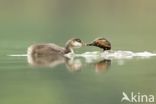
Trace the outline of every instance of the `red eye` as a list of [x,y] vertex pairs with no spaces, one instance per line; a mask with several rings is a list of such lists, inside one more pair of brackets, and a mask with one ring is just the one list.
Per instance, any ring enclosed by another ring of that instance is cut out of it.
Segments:
[[97,42],[96,40],[96,44],[100,44],[102,42],[98,40]]

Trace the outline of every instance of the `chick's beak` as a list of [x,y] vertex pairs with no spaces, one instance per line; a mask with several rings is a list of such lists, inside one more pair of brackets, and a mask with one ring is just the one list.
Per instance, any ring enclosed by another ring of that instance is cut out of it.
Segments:
[[81,44],[82,42],[82,46],[86,46],[86,42],[85,44],[82,40]]
[[85,44],[88,46],[94,46],[94,43],[87,43],[89,44]]

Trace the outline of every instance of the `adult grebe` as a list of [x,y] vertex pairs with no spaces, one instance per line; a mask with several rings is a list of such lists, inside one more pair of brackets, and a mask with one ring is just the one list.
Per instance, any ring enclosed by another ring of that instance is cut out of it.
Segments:
[[91,43],[87,44],[87,46],[95,46],[101,48],[105,51],[106,50],[110,50],[111,48],[111,44],[107,39],[103,38],[97,38]]
[[28,48],[27,52],[28,56],[30,55],[35,57],[35,56],[39,57],[37,56],[46,56],[53,55],[53,57],[60,55],[64,56],[66,54],[70,53],[74,53],[73,48],[80,48],[83,44],[83,43],[80,39],[76,38],[71,38],[73,39],[68,40],[66,44],[65,43],[65,48],[59,46],[53,43],[41,44],[36,44],[32,45],[29,47]]

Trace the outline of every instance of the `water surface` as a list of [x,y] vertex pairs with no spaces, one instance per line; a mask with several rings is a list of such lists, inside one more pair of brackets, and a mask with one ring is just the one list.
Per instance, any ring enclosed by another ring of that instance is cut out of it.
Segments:
[[[1,59],[1,68],[0,73],[1,87],[0,85],[1,93],[1,102],[5,104],[6,103],[53,103],[57,104],[64,103],[78,104],[82,103],[87,104],[87,103],[94,104],[98,102],[101,104],[106,103],[120,103],[122,96],[122,91],[129,93],[132,91],[137,92],[151,94],[155,94],[155,86],[154,82],[156,81],[155,72],[155,62],[156,58],[154,53],[147,52],[143,52],[135,53],[131,51],[116,51],[103,53],[95,51],[97,52],[88,52],[81,54],[76,54],[72,60],[70,65],[78,65],[75,67],[68,67],[64,63],[54,66],[39,66],[39,67],[28,64],[27,60],[27,56],[22,54],[10,55],[3,56],[3,59]],[[135,58],[133,57],[127,58],[127,56],[135,55],[138,54]],[[99,55],[103,55],[103,58],[99,59]],[[110,59],[106,56],[112,55]],[[120,58],[116,57],[120,54]],[[43,100],[36,100],[41,99]]]

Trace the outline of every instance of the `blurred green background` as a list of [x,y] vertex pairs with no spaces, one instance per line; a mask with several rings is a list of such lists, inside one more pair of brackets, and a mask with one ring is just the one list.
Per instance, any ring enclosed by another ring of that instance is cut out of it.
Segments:
[[[155,63],[156,59],[154,58],[142,60],[129,60],[124,66],[120,66],[113,61],[110,70],[106,73],[96,74],[93,65],[86,65],[80,73],[71,73],[67,71],[64,65],[57,66],[55,69],[45,68],[32,68],[27,63],[26,57],[8,57],[9,54],[25,54],[28,46],[34,43],[39,43],[52,42],[64,46],[65,42],[72,37],[76,37],[80,38],[86,42],[90,42],[97,37],[104,37],[111,41],[113,50],[149,51],[156,52],[155,42],[156,36],[156,1],[154,0],[0,0],[0,78],[0,104],[74,104],[119,104],[122,97],[122,91],[132,92],[133,91],[156,95],[155,83],[156,79]],[[77,50],[80,53],[87,51],[99,50],[98,48],[90,47],[85,47]]]
[[[116,0],[90,0],[86,1],[60,0],[0,0],[0,10],[1,14],[0,19],[0,30],[1,34],[2,41],[1,39],[1,44],[6,44],[10,45],[11,44],[17,47],[21,47],[25,48],[29,45],[36,42],[54,42],[63,45],[69,38],[74,37],[79,37],[83,40],[87,42],[93,40],[94,38],[102,36],[108,38],[112,43],[114,49],[139,50],[149,50],[153,51],[154,49],[153,45],[155,42],[155,38],[156,29],[155,31],[156,23],[156,15],[155,10],[156,12],[155,0]],[[18,43],[16,43],[18,39]]]

